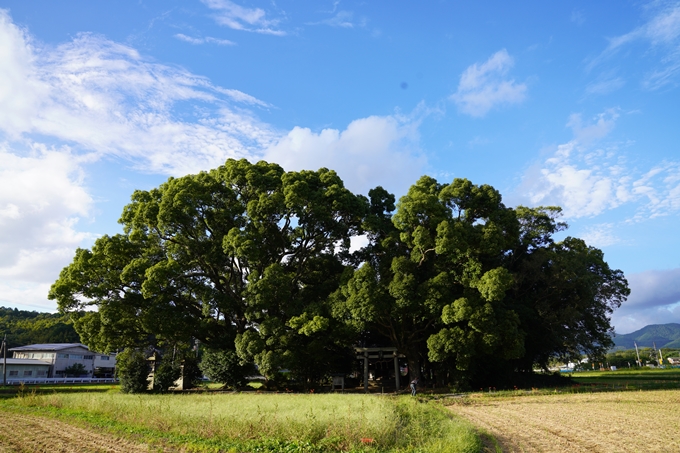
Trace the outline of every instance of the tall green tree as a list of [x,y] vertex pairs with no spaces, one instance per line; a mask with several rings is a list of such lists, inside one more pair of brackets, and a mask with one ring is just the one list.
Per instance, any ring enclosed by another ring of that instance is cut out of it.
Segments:
[[[156,189],[135,192],[120,219],[125,233],[98,239],[91,250],[79,249],[71,265],[64,269],[50,291],[50,297],[57,300],[62,312],[80,311],[89,306],[96,306],[97,310],[86,313],[76,323],[76,328],[86,344],[101,351],[156,342],[174,343],[196,338],[212,348],[238,351],[241,361],[255,361],[264,375],[272,375],[282,368],[295,368],[305,380],[326,373],[336,354],[345,354],[351,340],[342,331],[343,326],[331,317],[326,299],[337,287],[350,258],[349,249],[350,237],[358,233],[367,207],[367,200],[348,191],[336,173],[329,170],[286,172],[276,164],[230,160],[226,164],[211,171],[169,180]],[[301,371],[304,365],[315,373]]]
[[610,314],[628,295],[627,282],[620,271],[609,269],[600,251],[570,237],[556,244],[551,236],[567,227],[558,221],[560,208],[509,208],[503,205],[500,193],[488,185],[477,186],[464,179],[456,179],[450,184],[441,184],[429,177],[423,177],[400,199],[393,216],[393,198],[378,190],[371,192],[371,208],[365,224],[371,242],[365,250],[365,263],[352,274],[336,294],[335,311],[337,317],[358,330],[377,331],[407,357],[412,378],[418,376],[421,370],[436,368],[461,383],[492,381],[515,371],[530,371],[535,364],[544,365],[552,357],[573,357],[582,352],[598,354],[609,345]]
[[[372,232],[370,250],[373,258],[357,270],[341,291],[340,303],[336,305],[336,312],[365,328],[370,325],[390,340],[407,358],[412,377],[416,377],[428,359],[428,338],[436,361],[455,355],[456,368],[467,369],[473,356],[498,353],[506,357],[519,357],[522,352],[518,316],[505,304],[504,295],[512,280],[504,265],[507,251],[512,248],[519,228],[513,211],[502,204],[500,194],[489,186],[476,186],[463,179],[457,179],[451,184],[441,184],[429,177],[422,177],[398,203],[396,212],[391,218],[391,225],[387,222],[391,201],[384,193],[372,192],[373,214],[365,226]],[[380,214],[380,206],[387,210]]]

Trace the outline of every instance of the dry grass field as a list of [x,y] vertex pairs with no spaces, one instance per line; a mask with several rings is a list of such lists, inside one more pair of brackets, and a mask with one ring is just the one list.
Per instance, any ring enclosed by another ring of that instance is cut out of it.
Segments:
[[680,390],[638,392],[606,392],[600,393],[512,396],[498,397],[476,394],[458,401],[449,407],[453,412],[467,419],[483,431],[496,439],[497,445],[487,446],[487,451],[526,452],[680,452]]
[[93,430],[76,426],[51,418],[14,413],[3,416],[3,429],[0,433],[0,453],[121,453],[164,452],[168,453],[176,450],[171,450],[157,446],[151,447],[146,444],[141,444],[106,433],[98,433]]

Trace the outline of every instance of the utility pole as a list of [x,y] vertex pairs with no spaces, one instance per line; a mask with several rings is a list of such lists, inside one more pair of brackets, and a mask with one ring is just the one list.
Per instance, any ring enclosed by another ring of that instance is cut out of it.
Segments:
[[3,386],[7,386],[6,371],[6,335],[5,333],[2,344],[3,356]]
[[638,366],[640,367],[642,366],[641,363],[640,359],[639,354],[638,346],[637,346],[636,342],[634,342],[637,358]]

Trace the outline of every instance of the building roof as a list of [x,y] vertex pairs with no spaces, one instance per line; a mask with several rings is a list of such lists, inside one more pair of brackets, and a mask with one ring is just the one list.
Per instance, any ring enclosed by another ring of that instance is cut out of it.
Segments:
[[80,347],[89,350],[88,346],[78,343],[52,343],[50,344],[36,344],[18,347],[10,348],[9,351],[56,351],[73,348]]
[[[23,359],[7,358],[6,361],[7,365],[29,365],[36,366],[36,365],[49,367],[50,364],[38,359]],[[2,364],[2,360],[0,360],[0,365]]]

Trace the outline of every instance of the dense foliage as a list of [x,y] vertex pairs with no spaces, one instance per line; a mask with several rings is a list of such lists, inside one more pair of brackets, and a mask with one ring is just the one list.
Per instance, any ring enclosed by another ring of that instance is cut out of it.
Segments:
[[254,366],[247,364],[242,364],[236,352],[231,350],[206,350],[200,363],[200,367],[204,374],[211,380],[222,384],[227,388],[237,389],[247,384],[247,376],[255,374]]
[[[450,185],[422,176],[395,205],[395,197],[379,187],[369,192],[369,199],[350,193],[333,170],[285,172],[276,164],[229,160],[225,165],[211,171],[169,180],[156,189],[134,193],[120,220],[125,233],[98,239],[91,250],[80,249],[49,292],[64,313],[97,307],[76,319],[76,328],[85,344],[104,352],[123,347],[188,344],[196,338],[213,351],[222,351],[235,365],[257,364],[260,373],[272,380],[281,379],[280,370],[289,369],[288,376],[305,385],[351,368],[353,344],[391,344],[407,357],[411,376],[426,374],[444,383],[466,384],[499,381],[514,372],[531,372],[535,365],[547,367],[549,360],[601,355],[611,346],[610,314],[629,294],[624,274],[607,266],[601,251],[571,237],[555,243],[552,236],[567,227],[559,221],[559,207],[507,208],[495,188],[456,178]],[[351,253],[350,239],[365,233],[369,245]]]
[[80,363],[76,363],[70,366],[69,366],[64,369],[64,373],[66,377],[78,377],[86,375],[88,373],[84,365]]
[[153,390],[160,393],[164,393],[168,391],[170,387],[175,386],[176,382],[180,377],[181,373],[181,369],[180,365],[172,361],[171,356],[165,356],[160,361],[156,368],[153,378]]
[[141,393],[146,391],[149,385],[148,381],[149,371],[149,367],[146,355],[142,352],[136,349],[130,348],[126,348],[123,352],[119,353],[116,358],[116,376],[120,381],[121,391],[125,393]]
[[10,348],[32,344],[59,343],[76,343],[80,341],[78,335],[69,319],[69,315],[44,313],[0,307],[0,333],[7,335],[8,350]]

